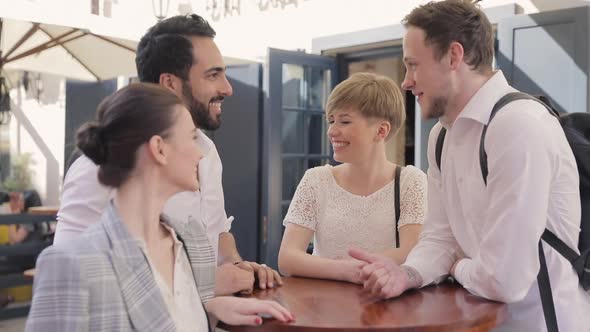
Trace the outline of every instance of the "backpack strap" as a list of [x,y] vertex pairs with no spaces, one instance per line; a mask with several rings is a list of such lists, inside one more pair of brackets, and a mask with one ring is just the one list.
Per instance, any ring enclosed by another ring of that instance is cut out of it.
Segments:
[[487,159],[487,154],[485,150],[485,136],[489,125],[499,110],[508,104],[514,101],[521,100],[533,100],[538,102],[547,108],[551,114],[555,116],[559,119],[559,117],[555,111],[544,103],[538,99],[528,94],[521,92],[513,92],[507,94],[500,99],[494,106],[490,115],[488,122],[488,124],[484,126],[482,132],[480,142],[479,154],[480,158],[480,166],[483,179],[485,184],[487,185],[488,168]]
[[398,227],[400,216],[400,183],[401,171],[402,167],[396,164],[395,175],[394,193],[395,197],[395,232],[396,244],[396,248],[400,248],[400,243]]
[[556,332],[559,330],[558,328],[554,304],[550,282],[546,261],[542,245],[542,241],[539,239],[538,247],[540,263],[540,270],[537,278],[541,301],[546,325],[548,332]]
[[573,250],[565,243],[554,234],[554,233],[547,229],[543,233],[541,238],[552,247],[556,250],[564,257],[573,264],[579,256],[574,250]]
[[[549,112],[557,118],[560,119],[559,115],[550,107],[542,101],[532,96],[522,92],[513,92],[505,95],[495,104],[490,115],[488,122],[484,127],[481,135],[479,152],[480,156],[480,166],[484,182],[487,186],[488,165],[487,164],[487,155],[485,151],[485,137],[489,124],[495,116],[498,111],[509,103],[518,100],[534,100],[540,103],[547,108]],[[438,135],[435,148],[435,158],[437,166],[441,171],[441,165],[442,153],[445,137],[447,132],[446,128],[442,127]]]
[[440,172],[441,170],[441,165],[442,151],[446,134],[446,128],[442,127],[437,138],[435,150],[435,157],[437,166],[439,170]]
[[[542,245],[543,239],[569,260],[572,261],[578,256],[575,252],[548,230],[546,228],[538,245],[540,268],[537,279],[542,306],[547,329],[548,332],[558,332],[558,328],[554,304],[547,265]],[[484,182],[487,186],[488,167],[487,160],[487,154],[485,151],[485,136],[489,125],[499,110],[509,103],[518,100],[533,100],[538,102],[545,106],[550,113],[559,119],[558,115],[554,110],[538,99],[525,93],[519,92],[513,92],[504,96],[494,105],[487,125],[485,125],[482,131],[479,150],[481,171]]]
[[543,232],[541,239],[551,246],[554,249],[571,263],[577,275],[581,285],[586,291],[590,290],[590,249],[588,249],[583,252],[581,251],[579,255],[564,242],[555,235],[554,233],[547,229]]

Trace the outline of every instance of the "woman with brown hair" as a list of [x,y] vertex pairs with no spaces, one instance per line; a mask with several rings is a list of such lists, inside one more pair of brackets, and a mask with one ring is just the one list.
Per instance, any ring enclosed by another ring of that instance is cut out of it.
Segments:
[[77,133],[77,147],[99,167],[98,178],[102,184],[116,188],[116,192],[100,222],[87,229],[76,242],[49,247],[41,255],[37,263],[38,274],[35,279],[32,307],[26,327],[26,331],[204,331],[216,325],[214,321],[221,320],[229,324],[243,324],[258,325],[262,323],[261,315],[270,315],[282,321],[293,320],[292,315],[276,302],[230,297],[214,297],[215,259],[202,222],[197,220],[181,221],[173,220],[162,214],[164,203],[177,192],[198,190],[197,170],[202,155],[197,143],[197,130],[188,111],[180,99],[164,88],[151,84],[133,84],[115,93],[100,104],[97,113],[97,121],[84,124]]

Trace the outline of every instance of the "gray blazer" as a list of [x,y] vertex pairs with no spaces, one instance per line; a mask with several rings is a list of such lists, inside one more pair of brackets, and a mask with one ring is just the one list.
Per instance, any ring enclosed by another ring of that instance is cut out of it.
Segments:
[[[100,222],[94,225],[84,232],[78,241],[62,246],[52,246],[42,252],[37,262],[32,305],[26,325],[26,331],[62,332],[77,331],[174,331],[175,327],[145,257],[137,243],[120,220],[111,201]],[[198,289],[203,303],[214,296],[214,287],[216,260],[202,223],[192,220],[186,223],[172,222],[164,217],[164,221],[173,227],[185,245]]]

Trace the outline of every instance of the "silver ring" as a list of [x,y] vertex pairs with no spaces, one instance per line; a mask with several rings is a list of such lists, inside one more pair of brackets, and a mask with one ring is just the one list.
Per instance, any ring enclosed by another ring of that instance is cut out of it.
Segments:
[[263,267],[267,267],[267,265],[265,264],[259,264]]

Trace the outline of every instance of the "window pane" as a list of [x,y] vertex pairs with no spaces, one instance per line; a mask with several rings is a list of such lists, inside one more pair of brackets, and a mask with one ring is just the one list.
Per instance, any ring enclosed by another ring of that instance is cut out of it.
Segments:
[[303,124],[304,114],[296,111],[282,111],[282,153],[304,153],[304,146],[303,135],[304,129]]
[[308,145],[308,154],[317,154],[330,155],[330,145],[329,140],[327,134],[327,123],[324,114],[307,114],[307,125]]
[[329,159],[323,158],[313,158],[308,160],[308,168],[311,168],[324,165],[329,163]]
[[282,64],[282,103],[283,107],[288,107],[303,108],[305,105],[304,100],[306,92],[304,77],[304,69],[302,66],[289,64]]
[[303,175],[305,170],[304,165],[304,159],[300,158],[285,158],[282,163],[283,177],[282,175],[283,189],[283,193],[282,200],[291,200],[299,182]]
[[308,67],[308,71],[309,75],[307,78],[309,81],[310,89],[309,104],[312,109],[324,109],[326,104],[327,98],[330,92],[331,80],[331,74],[330,70],[312,67]]

